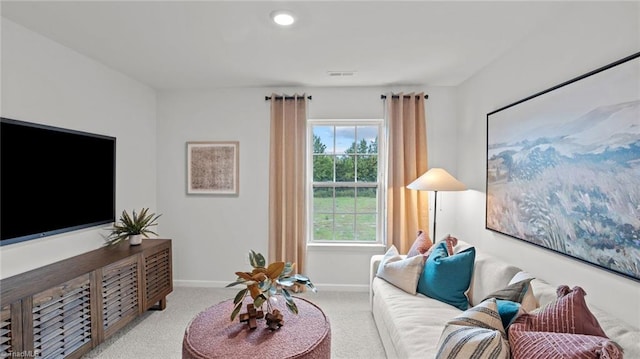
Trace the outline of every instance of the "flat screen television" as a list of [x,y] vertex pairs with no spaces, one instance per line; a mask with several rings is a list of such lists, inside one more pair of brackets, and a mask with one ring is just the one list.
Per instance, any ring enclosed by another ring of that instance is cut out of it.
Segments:
[[108,136],[78,131],[4,118],[0,118],[0,245],[5,245],[114,222],[115,218],[115,184],[116,138]]

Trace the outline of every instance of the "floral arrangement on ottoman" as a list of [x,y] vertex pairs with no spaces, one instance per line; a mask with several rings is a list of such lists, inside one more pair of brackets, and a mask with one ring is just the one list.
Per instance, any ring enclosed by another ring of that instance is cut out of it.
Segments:
[[[306,287],[311,289],[314,293],[318,291],[309,278],[300,274],[292,274],[296,263],[278,261],[267,265],[264,256],[251,250],[249,254],[249,261],[253,268],[251,272],[236,272],[237,279],[225,287],[231,287],[242,283],[246,288],[239,291],[234,298],[234,308],[231,314],[231,321],[235,320],[241,309],[246,296],[250,295],[254,303],[247,304],[247,313],[240,315],[240,321],[248,323],[251,330],[257,327],[256,320],[265,318],[269,329],[274,330],[280,328],[284,323],[283,317],[279,310],[272,307],[272,302],[276,302],[276,295],[284,296],[287,308],[292,314],[298,314],[298,308],[290,292]],[[266,315],[261,309],[266,303]]]

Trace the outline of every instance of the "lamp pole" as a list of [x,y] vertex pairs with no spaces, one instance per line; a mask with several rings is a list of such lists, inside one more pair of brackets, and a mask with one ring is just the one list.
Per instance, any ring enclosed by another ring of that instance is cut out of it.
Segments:
[[436,226],[437,208],[437,195],[438,191],[436,189],[434,192],[434,216],[433,231],[432,242],[435,243],[436,241]]

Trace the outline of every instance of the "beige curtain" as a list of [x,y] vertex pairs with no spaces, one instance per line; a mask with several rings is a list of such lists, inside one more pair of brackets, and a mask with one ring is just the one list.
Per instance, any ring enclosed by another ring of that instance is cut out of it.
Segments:
[[269,262],[277,261],[294,262],[298,273],[304,273],[306,249],[306,196],[305,192],[306,152],[306,95],[287,96],[272,94],[271,99],[270,150],[269,197]]
[[388,144],[387,203],[387,246],[395,245],[400,253],[407,253],[416,237],[419,228],[429,234],[428,192],[411,190],[404,187],[427,171],[427,156],[426,123],[424,100],[424,93],[416,93],[386,95],[387,123],[389,140]]

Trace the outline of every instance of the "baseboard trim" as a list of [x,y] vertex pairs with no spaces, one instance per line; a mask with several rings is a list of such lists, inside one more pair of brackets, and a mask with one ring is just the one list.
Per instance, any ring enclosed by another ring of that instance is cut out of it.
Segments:
[[174,286],[179,287],[194,287],[223,288],[231,282],[214,281],[194,280],[174,280],[173,282]]
[[368,285],[360,284],[342,284],[320,283],[319,284],[313,283],[319,290],[335,291],[352,292],[368,292],[369,288]]
[[[351,292],[369,292],[369,286],[364,284],[342,284],[320,283],[318,284],[314,283],[315,287],[319,290]],[[173,284],[176,287],[195,287],[218,288],[224,288],[229,282],[214,281],[194,280],[174,280]]]

